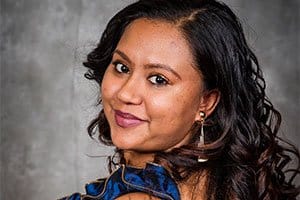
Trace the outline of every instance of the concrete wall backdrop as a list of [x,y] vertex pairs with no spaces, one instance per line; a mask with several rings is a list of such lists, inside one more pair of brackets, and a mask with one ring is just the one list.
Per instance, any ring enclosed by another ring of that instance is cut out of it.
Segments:
[[[54,199],[76,191],[82,192],[85,182],[107,175],[105,156],[111,154],[112,150],[90,139],[85,130],[88,123],[95,115],[99,108],[94,107],[98,93],[98,89],[96,85],[89,82],[83,78],[85,70],[81,65],[87,52],[95,46],[107,21],[114,13],[132,0],[113,1],[101,0],[1,0],[1,128],[0,137],[1,163],[0,167],[1,179],[0,200],[21,199]],[[282,112],[284,118],[282,134],[298,145],[300,124],[299,117],[300,90],[298,86],[300,82],[299,53],[299,0],[227,0],[227,2],[241,18],[251,47],[255,50],[266,76],[268,93],[273,102]],[[99,156],[94,159],[90,156]]]

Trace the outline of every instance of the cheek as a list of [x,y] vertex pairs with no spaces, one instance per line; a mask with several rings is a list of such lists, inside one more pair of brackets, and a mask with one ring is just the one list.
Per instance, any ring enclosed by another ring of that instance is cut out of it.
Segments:
[[110,98],[114,96],[114,95],[118,90],[119,87],[117,83],[118,83],[116,79],[115,81],[114,79],[109,72],[106,72],[103,78],[103,80],[101,86],[101,97],[105,102],[105,100]]
[[177,121],[181,121],[183,123],[190,122],[190,120],[193,124],[195,114],[197,110],[197,103],[195,95],[188,92],[181,92],[185,90],[179,89],[172,92],[168,92],[162,95],[158,95],[153,98],[149,101],[149,107],[150,107],[148,111],[152,113],[153,118],[156,118],[169,124],[173,124],[180,123]]

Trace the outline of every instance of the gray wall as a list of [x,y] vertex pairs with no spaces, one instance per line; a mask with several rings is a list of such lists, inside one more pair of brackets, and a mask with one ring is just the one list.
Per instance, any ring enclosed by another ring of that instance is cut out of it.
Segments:
[[[85,183],[96,178],[107,175],[105,156],[111,154],[111,150],[90,139],[85,130],[87,125],[99,108],[94,107],[98,93],[97,87],[83,78],[84,69],[81,64],[85,57],[86,53],[94,47],[106,22],[118,10],[133,0],[114,1],[100,0],[1,0],[1,124],[0,143],[1,156],[0,163],[1,181],[0,200],[17,199],[53,199],[77,191],[82,192]],[[226,0],[241,18],[251,45],[257,54],[266,76],[268,87],[268,93],[273,102],[281,111],[284,118],[282,134],[298,145],[300,125],[299,116],[300,91],[298,87],[300,78],[299,57],[299,0]],[[90,156],[99,156],[94,158]]]

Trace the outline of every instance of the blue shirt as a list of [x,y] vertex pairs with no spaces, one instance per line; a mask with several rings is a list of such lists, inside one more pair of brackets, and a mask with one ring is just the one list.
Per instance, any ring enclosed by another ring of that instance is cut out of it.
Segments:
[[176,182],[172,178],[166,169],[159,165],[152,163],[147,163],[145,169],[141,169],[122,165],[111,174],[108,178],[104,179],[100,179],[94,182],[87,184],[85,188],[86,190],[86,194],[75,193],[72,195],[59,200],[113,200],[121,196],[129,193],[138,192],[142,192],[160,198],[164,200],[180,200],[180,196],[178,188]]

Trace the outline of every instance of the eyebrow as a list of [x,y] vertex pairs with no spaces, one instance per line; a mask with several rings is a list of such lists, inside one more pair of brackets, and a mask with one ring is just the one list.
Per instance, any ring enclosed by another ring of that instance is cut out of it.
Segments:
[[117,49],[112,53],[115,53],[119,55],[128,62],[130,63],[128,64],[132,64],[132,63],[128,56],[123,52]]
[[150,63],[152,64],[147,64],[146,67],[148,69],[152,69],[154,68],[159,69],[163,69],[168,71],[172,73],[178,78],[181,80],[181,78],[179,74],[169,66],[167,65],[156,63]]
[[[145,65],[145,67],[148,69],[163,69],[168,71],[172,73],[178,78],[181,80],[181,78],[179,74],[169,66],[164,64],[156,63],[150,63]],[[132,64],[132,62],[127,55],[123,52],[117,49],[112,53],[115,53],[119,55],[124,59],[130,64]]]

